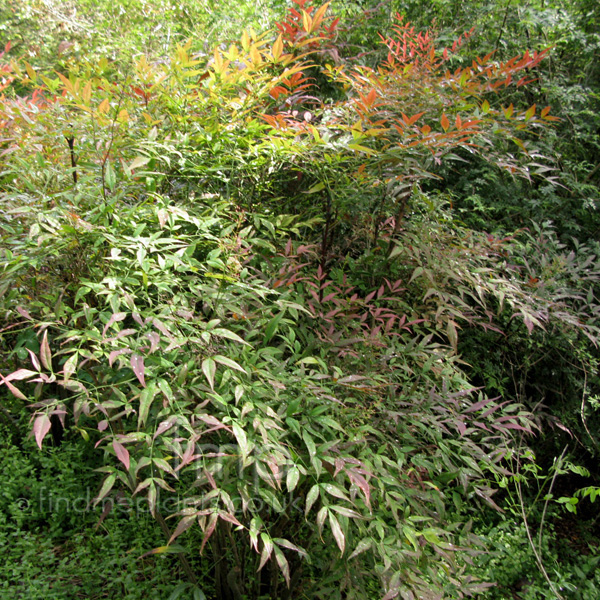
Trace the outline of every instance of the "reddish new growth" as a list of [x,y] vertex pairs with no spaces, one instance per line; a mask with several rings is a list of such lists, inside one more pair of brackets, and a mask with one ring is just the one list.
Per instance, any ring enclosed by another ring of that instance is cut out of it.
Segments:
[[299,9],[289,8],[287,16],[285,20],[276,23],[276,26],[281,33],[283,40],[287,42],[291,45],[306,45],[311,49],[315,49],[321,40],[333,40],[336,35],[336,30],[339,19],[335,18],[328,24],[325,23],[325,15],[329,2],[318,8],[310,5],[310,0],[293,0]]
[[[383,42],[388,48],[387,67],[393,68],[399,65],[413,64],[422,68],[435,69],[448,59],[448,48],[443,48],[442,59],[436,59],[435,32],[431,30],[417,33],[414,27],[410,22],[403,23],[403,16],[397,13],[396,17],[397,23],[392,29],[397,35],[397,39],[385,38],[379,34]],[[474,28],[462,34],[453,44],[451,50],[455,51],[472,35]]]

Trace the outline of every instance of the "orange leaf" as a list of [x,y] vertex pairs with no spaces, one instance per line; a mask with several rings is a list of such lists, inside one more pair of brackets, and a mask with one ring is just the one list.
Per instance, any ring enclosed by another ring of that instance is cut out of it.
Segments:
[[69,79],[68,79],[63,75],[61,73],[57,72],[57,74],[67,90],[72,93],[74,91],[73,86]]
[[449,127],[449,121],[445,114],[446,113],[444,113],[441,118],[441,124],[444,131],[447,131]]
[[313,24],[312,20],[310,16],[307,12],[303,10],[302,13],[303,28],[306,33],[311,33],[313,28]]
[[425,112],[422,112],[415,115],[414,115],[408,119],[407,125],[410,126],[414,124],[424,113]]
[[281,34],[280,34],[277,39],[274,43],[272,49],[272,55],[275,61],[278,61],[281,56],[283,49],[283,43]]
[[366,99],[366,103],[368,107],[372,106],[375,101],[377,94],[375,89],[372,89],[369,93]]
[[101,113],[107,113],[110,107],[110,103],[108,98],[105,98],[100,104],[98,107],[98,112]]
[[317,28],[321,23],[323,19],[325,13],[330,3],[328,2],[327,2],[318,9],[313,18],[314,29],[315,28]]

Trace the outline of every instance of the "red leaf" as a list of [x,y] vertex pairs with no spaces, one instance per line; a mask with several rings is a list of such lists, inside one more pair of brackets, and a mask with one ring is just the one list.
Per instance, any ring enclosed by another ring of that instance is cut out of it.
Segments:
[[468,408],[463,411],[464,414],[474,412],[480,410],[486,406],[491,402],[493,401],[492,399],[488,398],[483,398],[485,399],[479,401],[474,404],[473,404]]

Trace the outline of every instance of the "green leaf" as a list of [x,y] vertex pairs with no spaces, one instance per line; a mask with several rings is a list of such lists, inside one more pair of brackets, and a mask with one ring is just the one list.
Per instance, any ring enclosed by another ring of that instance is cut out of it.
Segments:
[[264,336],[263,343],[266,344],[270,341],[275,334],[278,328],[278,326],[282,319],[285,313],[285,309],[269,321],[267,325]]
[[107,186],[112,193],[115,189],[116,183],[116,175],[110,160],[107,160],[105,164],[104,173],[104,179]]
[[242,457],[245,458],[250,454],[250,443],[249,445],[245,431],[239,426],[237,422],[232,422],[232,429],[237,441],[241,451]]
[[535,114],[536,110],[536,105],[534,104],[526,111],[525,116],[525,121],[529,121]]
[[311,188],[304,193],[308,194],[312,194],[318,192],[322,190],[326,187],[324,183],[320,182],[311,187]]
[[98,495],[94,501],[94,505],[97,505],[110,491],[114,485],[116,478],[116,473],[112,473],[106,478],[102,486]]
[[349,560],[353,558],[370,549],[373,543],[373,540],[369,538],[365,538],[359,542],[355,549],[348,559]]
[[224,356],[216,355],[212,357],[215,361],[226,366],[241,372],[247,374],[246,370],[242,367],[236,362]]
[[211,358],[206,358],[202,363],[202,370],[211,388],[214,392],[214,384],[216,369],[216,365],[215,361]]
[[309,513],[312,507],[318,498],[320,492],[320,488],[318,484],[316,484],[311,487],[306,497],[305,516]]
[[350,501],[346,494],[344,490],[343,490],[338,486],[328,483],[324,483],[326,484],[321,484],[322,489],[326,491],[330,495],[337,498],[346,500]]
[[63,376],[64,382],[68,382],[71,376],[76,372],[78,361],[78,352],[75,352],[72,356],[67,359],[63,366]]
[[364,517],[358,512],[348,508],[341,506],[335,505],[331,505],[329,508],[346,517],[354,519],[363,519]]
[[305,443],[309,453],[309,455],[311,459],[315,457],[316,455],[316,447],[314,442],[312,438],[309,433],[305,430],[304,430],[302,434],[302,437]]
[[233,332],[229,330],[222,328],[216,328],[211,331],[212,334],[232,340],[245,345],[251,345],[244,340],[239,336]]
[[290,586],[290,575],[289,566],[288,562],[283,553],[276,545],[273,549],[277,563],[278,564],[286,582],[288,587]]
[[161,378],[162,379],[158,379],[157,383],[160,390],[170,403],[174,400],[174,395],[172,390],[170,386],[166,380]]
[[199,588],[198,587],[194,587],[193,594],[193,600],[206,600],[206,596],[203,591]]
[[138,427],[139,429],[143,428],[148,417],[149,409],[156,394],[156,386],[153,381],[148,387],[143,390],[140,395],[140,404],[138,420]]
[[260,563],[257,570],[260,571],[264,566],[268,560],[274,548],[274,545],[270,537],[265,533],[261,533],[260,536],[263,543],[263,549],[261,553]]
[[331,511],[328,511],[329,521],[332,532],[335,540],[341,552],[341,557],[344,553],[345,547],[345,536],[341,527],[337,519]]
[[300,475],[299,468],[293,467],[288,470],[286,479],[286,483],[288,491],[291,492],[295,489],[298,483]]

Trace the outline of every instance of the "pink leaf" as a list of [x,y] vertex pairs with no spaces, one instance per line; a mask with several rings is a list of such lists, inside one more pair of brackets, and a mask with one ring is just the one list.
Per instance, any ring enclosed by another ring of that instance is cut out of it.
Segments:
[[4,378],[4,381],[21,380],[38,375],[38,372],[33,371],[26,369],[19,369],[11,373]]
[[124,446],[115,440],[113,442],[113,447],[115,451],[117,457],[124,465],[127,471],[128,469],[129,471],[130,461],[129,453]]
[[51,360],[52,362],[52,357],[47,338],[47,330],[46,330],[43,337],[40,348],[40,357],[42,364],[47,370],[52,371],[52,367]]
[[133,354],[130,359],[130,363],[134,373],[140,382],[142,387],[146,387],[144,373],[145,375],[145,369],[143,357],[137,354]]
[[29,349],[27,349],[29,353],[31,360],[32,363],[34,367],[37,371],[41,371],[41,366],[39,361],[36,355]]
[[193,514],[191,515],[185,516],[181,519],[172,535],[171,536],[168,542],[168,546],[180,535],[185,531],[195,522],[197,518],[197,514]]
[[204,547],[208,541],[214,531],[218,518],[218,514],[214,513],[210,517],[208,526],[205,530],[203,539],[201,545],[200,550],[200,554],[202,554]]
[[243,526],[236,517],[232,514],[224,512],[222,512],[218,514],[221,519],[236,525],[240,527],[244,527]]
[[345,537],[340,525],[337,519],[332,512],[328,513],[329,518],[329,522],[331,527],[334,538],[341,552],[341,555],[343,555],[345,547]]
[[32,318],[28,311],[22,307],[20,307],[20,306],[16,308],[17,312],[27,319],[32,320]]
[[42,442],[44,438],[49,432],[51,427],[51,423],[49,418],[47,414],[41,414],[36,418],[33,426],[33,430],[36,441],[40,449],[42,448]]
[[354,470],[350,469],[346,471],[351,482],[358,486],[364,494],[366,504],[370,509],[370,488],[369,484],[365,478],[360,474]]
[[107,330],[113,323],[124,320],[126,318],[127,314],[124,312],[118,312],[120,313],[116,313],[112,314],[109,320],[106,324],[103,330],[102,335],[104,336]]
[[153,441],[154,440],[160,435],[169,429],[174,425],[176,421],[176,417],[174,418],[172,417],[168,420],[162,421],[158,426],[155,433],[153,437]]
[[493,401],[492,399],[488,398],[483,398],[485,399],[479,401],[472,405],[468,408],[463,411],[464,414],[468,413],[475,412],[483,408],[491,402]]
[[160,336],[155,332],[149,332],[147,335],[151,343],[150,351],[148,352],[152,353],[156,350],[159,345],[160,341]]
[[2,381],[12,393],[13,395],[22,400],[27,400],[27,397],[15,386],[6,379],[5,378],[0,375],[0,377],[2,377]]
[[125,349],[113,350],[109,355],[109,366],[113,367],[112,366],[115,360],[118,356],[123,354],[127,354],[131,352],[131,349],[127,348],[123,348]]

